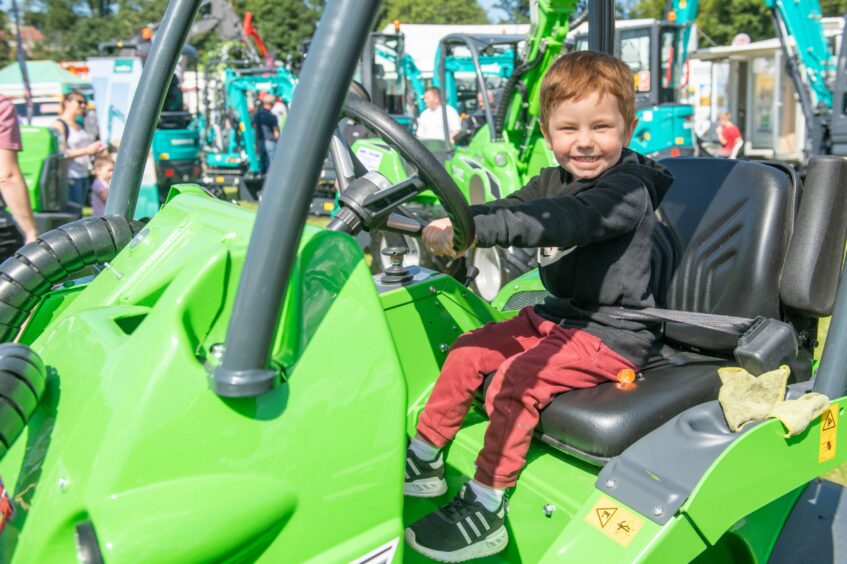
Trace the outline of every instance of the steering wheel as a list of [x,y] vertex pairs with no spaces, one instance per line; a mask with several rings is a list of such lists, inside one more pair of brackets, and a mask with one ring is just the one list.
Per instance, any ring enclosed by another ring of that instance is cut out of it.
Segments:
[[455,251],[461,252],[468,248],[475,239],[474,224],[467,201],[445,169],[428,149],[406,129],[395,121],[383,110],[354,94],[348,96],[342,111],[344,116],[357,121],[376,134],[407,161],[417,169],[417,173],[393,186],[387,178],[375,171],[367,172],[343,140],[336,136],[336,142],[344,143],[346,150],[344,157],[349,157],[347,168],[355,170],[357,178],[339,196],[341,208],[327,227],[354,234],[363,228],[370,230],[381,229],[419,237],[423,225],[403,210],[402,204],[428,189],[434,192],[442,204],[453,225]]

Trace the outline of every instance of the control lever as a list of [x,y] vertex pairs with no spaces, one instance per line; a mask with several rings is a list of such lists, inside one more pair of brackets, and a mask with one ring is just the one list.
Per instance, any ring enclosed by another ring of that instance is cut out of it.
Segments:
[[400,284],[411,281],[414,277],[408,269],[403,266],[403,257],[409,251],[404,245],[397,247],[389,247],[382,249],[381,254],[389,257],[391,263],[389,267],[385,269],[384,273],[380,280],[382,284],[386,285],[395,284]]
[[478,268],[474,266],[467,267],[466,279],[463,285],[468,288],[470,285],[479,274],[480,272]]

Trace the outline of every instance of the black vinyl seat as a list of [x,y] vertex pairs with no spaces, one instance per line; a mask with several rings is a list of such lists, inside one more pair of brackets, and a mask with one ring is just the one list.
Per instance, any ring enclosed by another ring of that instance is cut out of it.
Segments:
[[[677,158],[661,161],[676,178],[656,213],[660,223],[654,236],[653,287],[658,307],[752,318],[760,315],[790,322],[799,336],[801,351],[792,366],[795,380],[809,379],[818,317],[828,314],[832,305],[825,296],[817,303],[807,295],[810,280],[837,277],[841,253],[831,253],[828,265],[816,263],[814,246],[832,245],[834,240],[822,235],[827,225],[812,226],[819,232],[802,233],[794,253],[788,251],[798,214],[802,186],[793,170],[781,164],[704,158]],[[536,433],[545,442],[588,461],[601,464],[625,450],[632,443],[689,407],[716,399],[720,384],[716,368],[736,364],[731,355],[737,341],[734,337],[688,325],[667,322],[655,356],[644,368],[634,386],[611,383],[559,395],[542,413]],[[847,185],[846,164],[828,160],[825,190],[830,198]],[[805,271],[799,277],[792,274],[797,268]],[[804,294],[798,299],[783,297],[792,294]]]

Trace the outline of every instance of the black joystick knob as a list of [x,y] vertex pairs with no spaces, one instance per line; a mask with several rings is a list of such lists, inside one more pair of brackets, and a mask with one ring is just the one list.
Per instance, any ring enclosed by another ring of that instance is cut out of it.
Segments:
[[407,247],[389,247],[382,249],[381,254],[388,256],[391,263],[389,267],[385,269],[383,276],[381,278],[381,283],[385,285],[394,284],[400,284],[411,281],[414,276],[408,269],[403,266],[403,257],[408,251]]

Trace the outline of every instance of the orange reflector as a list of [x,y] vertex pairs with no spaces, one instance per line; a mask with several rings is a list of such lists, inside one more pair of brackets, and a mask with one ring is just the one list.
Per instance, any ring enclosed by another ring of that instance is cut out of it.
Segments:
[[631,369],[625,368],[627,369],[622,369],[617,372],[616,378],[619,383],[628,384],[634,383],[636,377],[636,373]]
[[222,184],[226,181],[225,180],[223,176],[219,176],[215,177],[215,182],[221,184]]
[[335,208],[334,203],[330,202],[325,202],[323,205],[324,210],[327,211],[331,211]]
[[166,178],[170,178],[174,177],[175,173],[175,170],[170,168],[168,169],[164,169],[164,175]]
[[673,148],[672,148],[670,152],[672,157],[676,157],[680,156],[681,153],[679,149],[675,147]]

